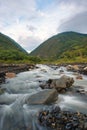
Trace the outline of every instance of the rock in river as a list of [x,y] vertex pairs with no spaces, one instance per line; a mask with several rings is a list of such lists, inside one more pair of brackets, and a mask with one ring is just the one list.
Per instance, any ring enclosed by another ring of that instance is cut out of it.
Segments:
[[58,99],[58,94],[56,90],[54,89],[50,90],[46,89],[47,90],[44,90],[35,94],[30,96],[27,100],[26,103],[29,104],[33,105],[46,104],[50,104],[54,102]]
[[48,89],[46,88],[50,89],[54,88],[59,92],[70,87],[71,87],[74,82],[74,79],[71,77],[64,75],[58,79],[50,79],[45,83],[47,84],[42,84],[39,86],[43,89]]

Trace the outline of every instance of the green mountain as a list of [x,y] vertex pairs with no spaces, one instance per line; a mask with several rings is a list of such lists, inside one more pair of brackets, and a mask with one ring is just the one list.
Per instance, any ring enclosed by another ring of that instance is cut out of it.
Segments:
[[0,50],[6,50],[4,49],[8,50],[13,49],[13,50],[17,50],[22,52],[27,53],[19,44],[9,37],[1,33],[0,34]]
[[61,33],[50,38],[44,42],[34,50],[30,53],[30,55],[35,56],[36,56],[47,59],[56,60],[60,60],[62,59],[66,61],[66,60],[68,61],[72,59],[73,61],[75,61],[73,60],[78,61],[82,59],[87,59],[87,34],[83,34],[75,32],[65,32]]
[[21,60],[25,58],[28,54],[19,44],[9,37],[1,33],[0,34],[0,60]]

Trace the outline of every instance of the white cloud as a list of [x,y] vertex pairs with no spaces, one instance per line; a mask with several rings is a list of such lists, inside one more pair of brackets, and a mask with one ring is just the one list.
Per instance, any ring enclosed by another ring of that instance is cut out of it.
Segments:
[[18,40],[19,44],[20,42],[21,44],[24,48],[25,49],[29,52],[32,51],[35,47],[36,46],[37,47],[39,42],[42,40],[37,37],[27,36],[29,37],[23,38],[21,35]]
[[[74,31],[77,31],[77,28],[79,28],[79,33],[82,29],[83,34],[86,31],[85,28],[81,28],[84,23],[84,19],[83,22],[80,18],[80,14],[81,14],[87,11],[87,0],[81,0],[83,1],[75,0],[55,0],[48,4],[49,5],[45,7],[45,4],[43,9],[39,8],[37,8],[37,0],[0,0],[0,31],[5,34],[6,34],[11,37],[22,45],[26,50],[30,51],[36,47],[42,42],[53,35],[60,32],[61,31],[66,31],[64,30],[72,31],[73,29],[73,25],[77,25],[75,23],[75,21],[77,21],[79,22],[81,27],[77,26],[74,27]],[[79,17],[75,20],[76,16],[78,16],[79,13]],[[44,1],[43,2],[44,4]],[[71,23],[73,24],[70,24]]]

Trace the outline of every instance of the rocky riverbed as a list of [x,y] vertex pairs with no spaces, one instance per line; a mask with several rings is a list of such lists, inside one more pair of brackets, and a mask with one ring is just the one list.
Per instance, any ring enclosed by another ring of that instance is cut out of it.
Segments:
[[16,74],[16,76],[11,78],[6,78],[6,79],[5,83],[1,84],[0,87],[0,130],[86,130],[87,128],[87,76],[82,74],[79,74],[82,76],[82,80],[81,78],[78,79],[76,78],[79,73],[79,71],[73,71],[67,70],[67,67],[63,66],[58,67],[58,66],[37,65],[33,69],[23,72]]
[[87,115],[85,114],[79,113],[81,112],[66,111],[61,110],[60,107],[56,106],[48,110],[46,110],[39,112],[38,118],[40,125],[44,126],[45,127],[52,128],[50,129],[63,130],[87,130]]
[[17,64],[19,65],[15,64],[0,64],[0,84],[5,82],[5,79],[9,77],[11,77],[9,78],[15,77],[16,74],[22,72],[27,71],[31,69],[34,69],[35,65],[23,64]]

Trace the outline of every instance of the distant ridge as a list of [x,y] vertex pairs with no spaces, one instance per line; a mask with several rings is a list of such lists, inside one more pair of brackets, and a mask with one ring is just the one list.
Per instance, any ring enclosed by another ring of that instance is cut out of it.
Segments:
[[71,32],[64,32],[56,35],[50,38],[41,44],[34,50],[30,53],[30,55],[35,56],[37,56],[43,58],[48,58],[55,59],[68,58],[66,59],[77,57],[75,58],[82,57],[86,57],[87,55],[87,34],[83,34],[75,32],[69,31]]
[[6,50],[4,49],[9,50],[13,49],[11,50],[17,50],[22,52],[27,53],[19,44],[9,37],[8,36],[1,33],[0,34],[0,50]]
[[28,54],[19,44],[9,37],[1,33],[0,34],[0,64],[3,63],[17,63],[26,59],[27,59],[28,55]]

